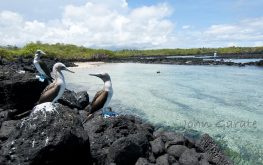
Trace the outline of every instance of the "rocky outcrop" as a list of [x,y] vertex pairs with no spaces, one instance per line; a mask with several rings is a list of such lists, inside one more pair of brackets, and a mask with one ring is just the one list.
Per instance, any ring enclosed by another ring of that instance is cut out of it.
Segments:
[[69,107],[73,109],[75,108],[79,110],[83,110],[89,103],[89,96],[87,92],[85,91],[81,91],[77,93],[76,93],[73,91],[66,89],[62,96],[58,101],[60,103]]
[[209,135],[205,134],[199,139],[197,141],[189,137],[185,137],[181,134],[173,132],[165,131],[154,131],[154,140],[150,141],[151,149],[147,152],[151,152],[154,154],[149,154],[149,157],[143,157],[139,158],[136,164],[140,164],[173,165],[177,164],[180,165],[208,165],[212,164],[223,165],[232,165],[233,163],[228,157],[223,154],[222,150],[220,150],[218,146]]
[[197,141],[196,146],[198,150],[205,153],[206,154],[203,154],[205,159],[209,162],[213,163],[214,164],[222,165],[229,164],[229,162],[231,162],[224,154],[220,148],[215,142],[208,134],[205,134]]
[[89,104],[89,96],[87,92],[88,91],[81,91],[76,93],[77,100],[82,110],[83,109]]
[[[42,92],[48,84],[47,82],[40,82],[36,77],[36,73],[31,73],[27,71],[15,70],[11,69],[6,66],[0,66],[0,124],[1,127],[2,122],[8,120],[15,120],[20,119],[29,115],[32,109],[36,104]],[[85,108],[85,106],[89,104],[89,97],[86,91],[82,91],[78,93],[73,92],[75,91],[66,90],[62,97],[59,101],[60,103],[69,107],[73,109],[76,108],[80,110]]]
[[[32,56],[22,57],[23,56],[17,57],[16,57],[11,61],[9,61],[5,59],[0,60],[0,65],[3,65],[8,66],[9,69],[18,70],[22,70],[27,71],[33,73],[37,73],[37,72],[34,65],[33,64],[33,54]],[[53,65],[57,62],[61,62],[67,66],[68,67],[72,67],[76,66],[74,63],[68,60],[54,58],[50,57],[45,57],[45,55],[42,59],[50,70],[52,71],[52,69]]]
[[119,164],[127,164],[134,165],[139,157],[147,157],[148,155],[149,142],[152,138],[153,127],[150,125],[144,124],[139,120],[134,117],[130,116],[122,116],[111,118],[104,119],[100,115],[96,114],[96,116],[84,124],[84,127],[88,134],[90,139],[91,149],[91,154],[96,164],[108,164],[112,163]]
[[35,74],[27,72],[17,70],[13,70],[5,67],[0,67],[0,107],[2,107],[2,109],[9,109],[16,110],[13,115],[19,114],[32,109],[35,105],[39,98],[41,93],[46,86],[47,86],[47,82],[42,83],[36,79]]
[[83,127],[77,113],[65,106],[58,104],[54,106],[50,103],[45,103],[36,107],[29,117],[25,118],[19,123],[17,125],[15,129],[10,136],[2,145],[0,152],[0,160],[1,164],[15,165],[19,164],[23,165],[34,164],[91,164],[89,141],[88,136]]
[[57,104],[45,103],[34,107],[42,91],[47,84],[39,82],[35,77],[35,74],[28,71],[24,72],[7,68],[4,64],[0,69],[0,157],[0,165],[13,165],[18,164],[22,165],[37,164],[77,164],[120,165],[124,164],[131,165],[150,165],[154,164],[159,165],[195,165],[193,164],[207,165],[211,164],[215,165],[228,165],[234,164],[223,153],[220,148],[209,135],[205,134],[199,139],[194,139],[175,132],[155,130],[153,126],[133,116],[125,116],[121,115],[117,117],[103,118],[101,112],[97,112],[93,118],[87,119],[87,112],[82,109],[89,104],[89,97],[86,91],[77,93],[67,90]]

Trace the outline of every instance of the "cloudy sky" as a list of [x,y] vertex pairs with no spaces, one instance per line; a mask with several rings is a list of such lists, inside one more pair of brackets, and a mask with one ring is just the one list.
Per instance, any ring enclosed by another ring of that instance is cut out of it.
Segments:
[[44,43],[69,43],[94,48],[118,49],[129,48],[146,49],[171,48],[221,47],[234,46],[263,46],[263,0],[160,0],[22,0],[0,0],[0,45],[13,45],[22,46],[30,42],[40,41]]

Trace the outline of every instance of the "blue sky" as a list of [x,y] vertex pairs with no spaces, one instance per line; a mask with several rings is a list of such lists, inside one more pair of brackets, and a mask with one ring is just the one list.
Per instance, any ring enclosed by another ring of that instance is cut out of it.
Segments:
[[149,49],[168,48],[216,47],[241,46],[263,46],[263,14],[262,10],[263,4],[263,0],[167,0],[163,1],[159,0],[55,0],[7,0],[0,0],[0,45],[15,45],[22,46],[29,42],[40,41],[46,43],[67,43],[96,48],[120,49],[125,48]]

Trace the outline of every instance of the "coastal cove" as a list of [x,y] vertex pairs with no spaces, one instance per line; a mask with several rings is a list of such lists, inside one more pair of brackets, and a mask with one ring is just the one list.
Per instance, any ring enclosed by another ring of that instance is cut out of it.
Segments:
[[[152,123],[158,127],[163,127],[196,136],[200,133],[208,133],[219,142],[235,152],[240,154],[243,160],[238,159],[236,163],[258,164],[262,163],[262,150],[263,146],[261,138],[263,134],[263,125],[262,121],[263,115],[263,104],[262,100],[263,92],[262,81],[263,68],[254,66],[239,67],[222,65],[218,66],[205,65],[201,66],[191,65],[175,65],[153,64],[119,63],[96,63],[89,67],[76,67],[70,68],[76,72],[74,75],[64,73],[67,78],[67,88],[77,91],[83,90],[87,90],[92,98],[97,90],[101,88],[102,82],[88,75],[89,73],[102,72],[108,72],[112,78],[114,93],[110,106],[117,112],[123,114],[132,114]],[[160,70],[160,74],[156,73]]]

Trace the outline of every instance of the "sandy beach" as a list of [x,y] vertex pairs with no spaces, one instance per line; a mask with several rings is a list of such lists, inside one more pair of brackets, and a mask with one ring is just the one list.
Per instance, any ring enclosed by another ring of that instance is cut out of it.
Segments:
[[78,68],[90,68],[98,66],[103,64],[106,62],[76,62],[73,64],[76,64]]

